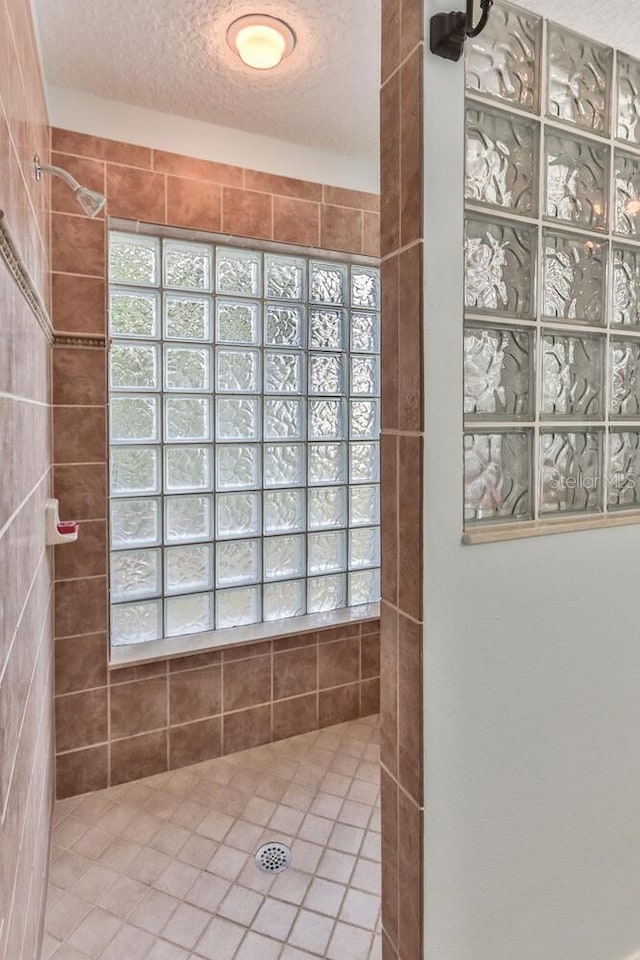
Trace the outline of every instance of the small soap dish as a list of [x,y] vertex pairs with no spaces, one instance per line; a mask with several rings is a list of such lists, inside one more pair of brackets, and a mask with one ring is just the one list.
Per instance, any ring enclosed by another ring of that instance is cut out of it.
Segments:
[[46,540],[47,546],[73,542],[78,538],[79,523],[72,521],[61,521],[59,517],[59,501],[56,499],[51,499],[47,502],[46,509]]

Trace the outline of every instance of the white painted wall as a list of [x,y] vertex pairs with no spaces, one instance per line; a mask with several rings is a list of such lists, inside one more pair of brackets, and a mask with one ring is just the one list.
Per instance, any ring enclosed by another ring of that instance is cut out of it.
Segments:
[[299,178],[345,188],[377,193],[379,189],[379,169],[378,162],[318,149],[118,102],[74,90],[65,89],[49,85],[47,89],[48,106],[51,125],[88,134],[248,168],[278,175]]
[[[640,628],[636,600],[640,575],[640,527],[627,527],[462,548],[462,336],[463,66],[437,59],[426,53],[426,474],[425,478],[426,640],[425,673],[426,746],[426,957],[431,960],[629,960],[640,952]],[[427,13],[451,8],[450,0],[425,0]]]

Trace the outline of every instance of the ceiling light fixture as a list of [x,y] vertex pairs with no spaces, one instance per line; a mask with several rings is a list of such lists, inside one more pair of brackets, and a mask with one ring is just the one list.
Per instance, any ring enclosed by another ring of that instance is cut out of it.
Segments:
[[288,56],[292,53],[296,43],[296,38],[292,29],[283,21],[265,14],[254,14],[238,18],[229,27],[227,33],[227,42],[231,48],[247,66],[260,70],[267,70],[275,68]]

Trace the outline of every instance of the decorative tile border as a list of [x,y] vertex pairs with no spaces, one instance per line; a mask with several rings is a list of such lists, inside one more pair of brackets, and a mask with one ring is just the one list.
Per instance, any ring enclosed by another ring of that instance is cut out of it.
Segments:
[[17,244],[13,237],[4,212],[0,209],[0,255],[7,266],[11,275],[21,291],[32,312],[50,343],[53,338],[53,327],[49,314],[39,293],[18,250]]
[[105,348],[107,344],[107,340],[106,336],[98,336],[78,334],[69,334],[54,332],[52,336],[54,346],[74,346],[100,348]]

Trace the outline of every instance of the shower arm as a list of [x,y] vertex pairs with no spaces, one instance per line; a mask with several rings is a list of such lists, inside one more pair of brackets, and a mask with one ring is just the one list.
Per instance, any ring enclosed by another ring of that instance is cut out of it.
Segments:
[[104,207],[106,202],[106,197],[102,194],[88,188],[79,183],[69,172],[60,167],[48,164],[41,164],[40,159],[36,153],[33,160],[34,166],[34,178],[40,182],[44,173],[57,177],[65,182],[72,190],[77,201],[87,216],[94,219]]
[[62,168],[48,164],[42,164],[37,156],[34,158],[35,178],[38,182],[41,178],[43,173],[48,173],[58,177],[65,181],[76,193],[79,190],[83,189],[81,185],[72,175]]

